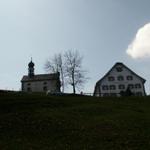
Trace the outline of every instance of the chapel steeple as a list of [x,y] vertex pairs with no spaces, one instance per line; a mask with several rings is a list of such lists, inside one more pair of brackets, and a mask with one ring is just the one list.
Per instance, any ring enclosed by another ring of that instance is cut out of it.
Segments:
[[33,62],[32,61],[32,57],[31,60],[29,64],[28,65],[28,75],[29,77],[33,77],[34,75],[34,66],[35,66]]

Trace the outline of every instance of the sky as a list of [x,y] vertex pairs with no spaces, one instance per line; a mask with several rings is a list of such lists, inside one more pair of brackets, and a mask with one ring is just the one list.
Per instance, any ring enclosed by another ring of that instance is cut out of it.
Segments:
[[134,1],[128,0],[20,0],[0,0],[0,52],[1,50],[0,59],[0,89],[18,90],[22,87],[20,81],[23,75],[28,74],[28,64],[32,56],[35,66],[35,70],[36,74],[40,74],[45,73],[44,67],[45,61],[56,53],[63,52],[69,49],[73,49],[78,50],[83,57],[83,66],[88,72],[89,79],[82,92],[92,93],[96,82],[103,77],[116,62],[122,62],[139,75],[146,79],[146,92],[150,94],[150,71],[149,67],[150,61],[150,45],[148,41],[150,40],[150,8],[149,10],[150,0],[138,0]]

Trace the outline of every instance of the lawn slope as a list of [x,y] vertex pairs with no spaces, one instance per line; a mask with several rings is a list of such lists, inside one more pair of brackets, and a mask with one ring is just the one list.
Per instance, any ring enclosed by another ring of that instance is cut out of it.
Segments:
[[150,101],[149,97],[135,98],[103,98],[85,97],[63,96],[47,96],[39,94],[6,93],[2,93],[0,96],[0,149],[3,150],[146,150],[150,149]]

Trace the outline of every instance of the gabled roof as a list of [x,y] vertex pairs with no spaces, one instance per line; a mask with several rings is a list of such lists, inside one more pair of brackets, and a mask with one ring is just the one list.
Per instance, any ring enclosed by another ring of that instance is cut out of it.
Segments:
[[22,82],[26,82],[30,81],[30,82],[34,81],[38,81],[51,80],[58,80],[59,78],[59,73],[54,73],[52,74],[41,74],[35,75],[32,77],[26,76],[28,75],[23,76],[23,77],[21,81]]
[[145,79],[138,75],[134,72],[121,62],[117,62],[104,76],[96,83],[96,85],[101,83],[101,82],[113,69],[114,68],[118,65],[121,65],[128,70],[133,74],[139,78],[144,84],[146,81]]

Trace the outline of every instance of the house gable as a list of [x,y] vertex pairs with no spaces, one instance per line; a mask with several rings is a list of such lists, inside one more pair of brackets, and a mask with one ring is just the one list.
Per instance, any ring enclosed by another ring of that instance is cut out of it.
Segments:
[[145,89],[144,84],[146,80],[141,77],[134,72],[122,63],[116,63],[104,76],[104,77],[97,82],[95,88],[94,95],[96,95],[96,93],[105,93],[106,95],[110,94],[110,93],[115,95],[116,94],[120,93],[121,91],[125,91],[129,86],[132,90],[132,92],[138,94],[138,93],[142,93],[142,95],[145,95]]
[[[107,79],[108,76],[111,76],[112,73],[114,76],[114,72],[116,74],[117,72],[119,76],[119,74],[122,75],[123,73],[123,76],[125,72],[127,72],[132,75],[133,75],[138,78],[138,79],[142,81],[143,85],[146,81],[146,80],[138,75],[130,69],[125,65],[123,63],[119,62],[118,62],[103,76],[97,83],[97,84],[101,84],[102,81]],[[118,71],[118,68],[122,68],[122,71]]]

